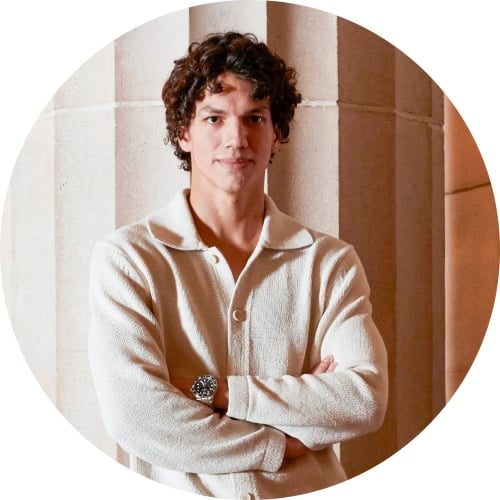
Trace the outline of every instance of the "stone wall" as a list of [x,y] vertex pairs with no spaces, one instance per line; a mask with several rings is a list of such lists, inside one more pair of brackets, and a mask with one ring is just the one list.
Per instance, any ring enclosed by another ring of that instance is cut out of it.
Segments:
[[102,427],[87,364],[87,271],[92,244],[117,226],[123,225],[166,203],[172,194],[189,183],[188,175],[177,168],[177,160],[163,142],[165,131],[160,91],[173,59],[183,54],[188,42],[207,32],[234,29],[253,31],[298,68],[304,101],[298,110],[290,141],[277,156],[269,170],[267,189],[282,209],[317,229],[339,236],[354,244],[365,266],[372,289],[374,314],[390,353],[391,397],[386,423],[378,433],[341,447],[340,454],[351,476],[358,474],[400,449],[426,426],[457,387],[473,359],[486,328],[498,272],[498,229],[489,179],[468,131],[448,102],[443,119],[443,94],[424,72],[388,42],[354,24],[317,10],[278,2],[228,2],[184,9],[139,27],[116,40],[90,59],[61,87],[35,123],[15,167],[5,205],[2,230],[2,271],[6,300],[14,329],[24,354],[39,383],[63,415],[89,440],[119,461],[127,461]]

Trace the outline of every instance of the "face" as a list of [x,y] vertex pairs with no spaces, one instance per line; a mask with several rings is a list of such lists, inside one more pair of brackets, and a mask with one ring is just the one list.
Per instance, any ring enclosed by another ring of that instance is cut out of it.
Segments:
[[234,194],[263,192],[265,171],[269,163],[271,155],[279,149],[279,131],[275,129],[272,123],[268,100],[255,100],[250,96],[252,85],[231,73],[222,73],[217,80],[222,86],[222,92],[212,94],[207,91],[203,99],[196,104],[195,114],[188,129],[183,131],[179,143],[182,149],[191,154],[191,189],[204,190],[207,195],[211,195],[216,190]]

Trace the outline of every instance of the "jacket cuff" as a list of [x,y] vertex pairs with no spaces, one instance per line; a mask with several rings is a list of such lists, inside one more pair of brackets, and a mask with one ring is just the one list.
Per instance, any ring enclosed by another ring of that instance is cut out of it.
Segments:
[[228,409],[227,410],[226,415],[232,418],[240,420],[247,420],[249,407],[249,389],[246,376],[228,376],[227,378],[229,393]]
[[[228,376],[227,379],[229,391],[229,397],[228,408],[226,414],[230,418],[252,422],[251,418],[249,418],[249,389],[247,376]],[[267,445],[264,451],[262,459],[261,470],[271,472],[276,472],[281,468],[284,458],[286,443],[286,435],[281,431],[269,426],[265,426],[268,436]]]
[[284,433],[271,427],[266,427],[269,432],[269,437],[262,461],[261,470],[268,472],[278,472],[283,463],[286,444],[286,438]]

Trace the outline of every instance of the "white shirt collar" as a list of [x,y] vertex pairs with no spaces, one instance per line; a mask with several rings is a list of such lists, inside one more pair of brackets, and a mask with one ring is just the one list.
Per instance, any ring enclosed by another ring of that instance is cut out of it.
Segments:
[[[189,189],[178,192],[167,206],[149,215],[146,220],[148,230],[153,237],[169,247],[179,250],[204,250],[208,248],[202,241],[197,232],[187,199]],[[309,246],[313,243],[313,238],[309,230],[303,226],[297,221],[279,210],[272,199],[266,194],[265,199],[265,214],[262,231],[258,243],[261,247],[276,250],[289,250],[303,248]]]

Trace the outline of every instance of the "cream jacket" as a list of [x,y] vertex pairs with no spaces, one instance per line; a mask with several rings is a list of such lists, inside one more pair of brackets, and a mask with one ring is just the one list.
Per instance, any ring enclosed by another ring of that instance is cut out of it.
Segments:
[[[89,359],[101,413],[109,434],[131,456],[131,467],[149,478],[190,492],[222,498],[276,498],[305,493],[330,486],[345,479],[344,472],[331,445],[376,430],[384,419],[387,397],[387,364],[385,347],[371,317],[368,285],[361,265],[353,248],[337,239],[308,229],[279,211],[271,199],[266,197],[266,212],[259,243],[235,284],[230,268],[217,248],[206,246],[197,235],[186,198],[188,190],[179,193],[169,205],[140,222],[119,229],[95,247],[91,265],[90,290],[91,318],[89,341]],[[170,376],[193,377],[207,373],[229,378],[229,407],[225,417],[213,412],[209,407],[188,398],[169,383]],[[286,434],[299,438],[311,451],[299,459],[283,461]],[[318,375],[307,374],[326,354],[333,354],[339,366],[334,372]]]

